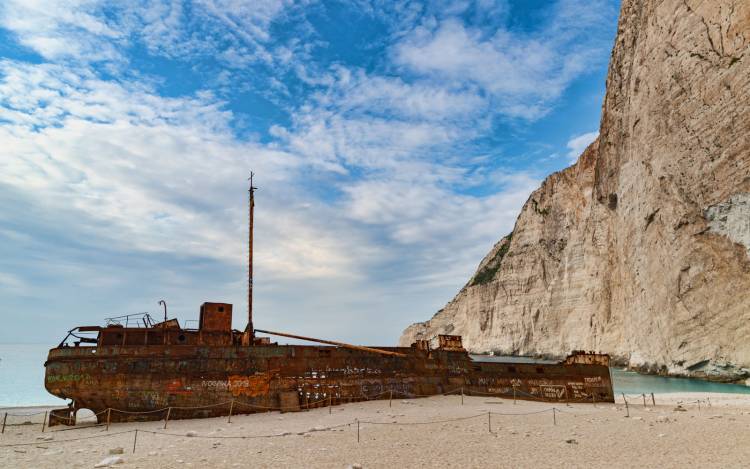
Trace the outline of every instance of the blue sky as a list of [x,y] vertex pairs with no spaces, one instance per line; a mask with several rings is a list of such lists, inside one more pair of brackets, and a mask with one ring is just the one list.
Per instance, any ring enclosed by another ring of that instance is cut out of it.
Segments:
[[620,2],[608,0],[508,1],[236,0],[109,2],[94,0],[7,0],[0,5],[0,302],[4,322],[0,342],[55,342],[69,327],[99,323],[107,316],[157,310],[161,298],[180,319],[195,319],[201,301],[227,301],[235,304],[235,328],[245,327],[246,179],[251,169],[257,174],[255,327],[372,344],[393,344],[407,324],[428,318],[454,296],[492,245],[511,230],[521,205],[546,175],[570,165],[596,134]]

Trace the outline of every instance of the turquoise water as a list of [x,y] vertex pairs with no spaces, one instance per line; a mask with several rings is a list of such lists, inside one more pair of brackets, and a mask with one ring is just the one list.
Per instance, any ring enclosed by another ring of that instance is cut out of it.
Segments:
[[750,394],[750,387],[743,385],[719,383],[693,379],[681,378],[674,378],[641,374],[623,369],[611,368],[615,393],[635,394],[652,393],[696,392],[705,393],[735,393]]
[[[66,402],[51,395],[44,389],[44,364],[50,344],[0,344],[0,407],[6,407],[40,405],[63,405]],[[741,393],[750,394],[750,386],[716,383],[692,379],[673,378],[645,375],[613,368],[612,373],[615,392],[628,394],[682,392],[700,392]],[[525,357],[502,357],[472,356],[477,361],[500,361],[525,363],[542,362],[544,361]]]

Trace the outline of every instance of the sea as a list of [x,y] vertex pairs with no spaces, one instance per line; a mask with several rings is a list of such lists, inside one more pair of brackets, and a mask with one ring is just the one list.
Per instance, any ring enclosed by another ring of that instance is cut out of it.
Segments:
[[[64,401],[48,393],[44,387],[44,364],[50,344],[0,344],[0,407],[13,407],[51,405],[66,405]],[[750,386],[716,383],[693,379],[664,377],[639,374],[621,369],[613,368],[612,373],[615,392],[629,394],[654,393],[687,392],[709,393],[709,392],[750,394]],[[473,356],[474,360],[532,362],[540,362],[534,359],[525,357]]]

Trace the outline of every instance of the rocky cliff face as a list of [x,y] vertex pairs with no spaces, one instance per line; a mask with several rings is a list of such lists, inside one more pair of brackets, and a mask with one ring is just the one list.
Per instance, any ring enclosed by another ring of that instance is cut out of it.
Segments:
[[609,69],[599,138],[582,154],[575,165],[549,176],[523,207],[512,234],[502,239],[483,260],[474,276],[449,304],[428,321],[407,327],[400,341],[402,345],[443,333],[463,335],[465,344],[471,351],[562,356],[574,349],[601,350],[639,370],[730,380],[742,379],[750,375],[750,53],[750,3],[746,0],[623,0],[617,35]]

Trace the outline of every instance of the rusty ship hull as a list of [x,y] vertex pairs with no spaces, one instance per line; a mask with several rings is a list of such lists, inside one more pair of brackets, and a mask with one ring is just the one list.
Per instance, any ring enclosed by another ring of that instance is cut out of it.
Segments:
[[[254,188],[251,173],[249,193],[248,255],[248,321],[244,331],[232,330],[232,305],[225,303],[205,303],[200,307],[199,325],[196,329],[182,328],[176,318],[168,319],[166,302],[160,301],[164,309],[164,320],[156,324],[148,314],[109,318],[105,326],[86,326],[73,328],[58,346],[50,350],[45,366],[45,387],[51,394],[70,401],[68,408],[51,411],[49,425],[74,424],[79,409],[93,410],[100,422],[207,417],[274,410],[291,411],[364,400],[419,397],[450,393],[474,394],[554,401],[614,402],[608,355],[578,352],[555,364],[474,362],[463,347],[459,336],[438,335],[436,344],[421,339],[409,347],[367,347],[255,329],[253,325],[253,232]],[[326,344],[327,346],[279,345],[255,334],[263,333]]]
[[[329,346],[282,345],[268,343],[242,345],[242,333],[235,331],[229,334],[181,330],[104,328],[98,332],[97,346],[63,346],[50,350],[46,366],[45,386],[50,393],[72,401],[70,407],[52,412],[50,424],[74,424],[78,409],[91,409],[100,421],[161,420],[169,412],[169,419],[208,417],[275,410],[292,411],[364,400],[419,397],[450,393],[472,395],[515,397],[519,399],[578,402],[613,402],[614,398],[607,356],[581,353],[554,364],[475,362],[460,345],[460,338],[449,336],[439,348],[431,349],[426,343],[405,347],[377,348],[388,355],[352,348]],[[183,344],[179,342],[216,342],[223,337],[230,345]],[[118,345],[107,344],[112,339],[122,340]]]

